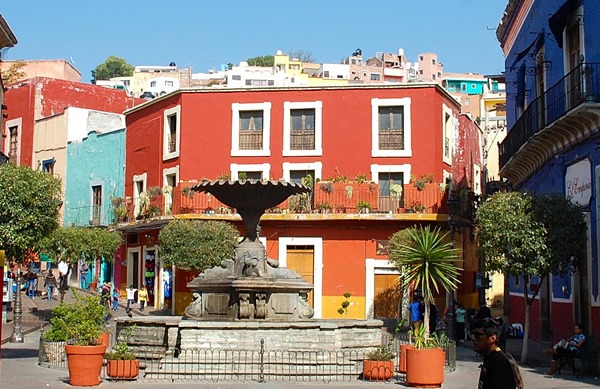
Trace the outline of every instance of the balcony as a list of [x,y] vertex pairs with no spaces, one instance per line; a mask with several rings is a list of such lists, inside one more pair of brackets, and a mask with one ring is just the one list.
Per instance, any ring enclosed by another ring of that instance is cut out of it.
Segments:
[[[379,218],[409,220],[428,220],[445,221],[447,217],[447,192],[434,183],[428,185],[421,191],[411,184],[405,185],[400,198],[380,195],[379,185],[374,183],[330,183],[322,182],[316,183],[312,193],[303,198],[299,195],[290,198],[276,207],[266,211],[263,219],[284,219],[288,217],[312,220],[343,219],[375,219]],[[239,218],[235,210],[228,207],[209,194],[194,192],[180,186],[173,189],[173,194],[159,194],[151,198],[149,204],[140,210],[135,200],[127,204],[128,212],[124,222],[139,220],[162,219],[174,216],[181,218],[206,218],[227,220]]]
[[499,148],[500,175],[511,181],[513,185],[518,186],[553,157],[564,152],[595,135],[600,131],[600,63],[583,63],[565,76],[531,103],[512,127]]

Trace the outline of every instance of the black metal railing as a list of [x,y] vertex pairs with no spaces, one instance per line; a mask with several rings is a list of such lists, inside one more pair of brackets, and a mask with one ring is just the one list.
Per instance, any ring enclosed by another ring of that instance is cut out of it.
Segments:
[[600,63],[583,63],[566,75],[544,93],[532,101],[516,122],[510,129],[505,139],[500,145],[499,156],[500,168],[504,167],[508,162],[530,138],[546,127],[562,117],[574,108],[585,102],[600,102]]
[[[327,350],[283,351],[268,350],[262,339],[259,348],[254,350],[230,350],[205,348],[183,349],[170,349],[163,352],[134,350],[139,362],[139,374],[137,379],[146,382],[216,381],[267,382],[318,382],[322,383],[364,380],[362,373],[363,361],[366,355],[365,351],[354,350],[334,351]],[[68,369],[67,359],[64,349],[65,342],[47,342],[40,336],[39,365],[43,367],[64,370]],[[382,344],[390,344],[392,350],[398,352],[393,362],[394,370],[390,381],[405,382],[405,374],[398,371],[400,344],[405,344],[409,342],[407,334],[396,336],[382,332]],[[455,371],[456,363],[456,345],[454,341],[450,341],[445,349],[446,361],[445,372]],[[121,379],[110,375],[106,363],[102,371],[102,379]]]

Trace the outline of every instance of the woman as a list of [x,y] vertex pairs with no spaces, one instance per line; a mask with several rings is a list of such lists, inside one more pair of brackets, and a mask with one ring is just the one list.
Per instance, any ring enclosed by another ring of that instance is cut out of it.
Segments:
[[560,357],[576,357],[578,354],[580,349],[585,341],[585,336],[583,333],[584,329],[582,323],[577,323],[575,326],[575,335],[568,339],[562,340],[551,349],[544,351],[548,354],[552,354],[552,359],[549,371],[546,373],[553,376],[558,368]]
[[456,336],[457,341],[459,341],[464,340],[465,336],[465,319],[466,311],[463,306],[462,303],[458,303],[458,305],[455,311],[455,315],[457,327],[457,338]]

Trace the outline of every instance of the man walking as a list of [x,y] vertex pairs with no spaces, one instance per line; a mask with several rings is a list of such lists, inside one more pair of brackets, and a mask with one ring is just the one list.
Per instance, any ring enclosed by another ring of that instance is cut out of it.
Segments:
[[81,263],[80,272],[80,285],[82,289],[87,290],[89,289],[89,282],[88,278],[89,266],[87,263],[83,262]]
[[133,284],[126,288],[127,301],[126,306],[126,312],[129,317],[132,317],[131,310],[131,305],[135,303],[136,299],[136,295],[137,289],[133,287],[135,286]]
[[52,301],[57,281],[56,278],[53,273],[52,269],[49,269],[45,279],[44,287],[45,286],[47,290],[47,299]]
[[523,385],[519,370],[515,360],[510,355],[503,352],[497,344],[500,330],[497,323],[491,318],[477,319],[472,322],[470,328],[474,351],[483,355],[483,363],[480,367],[481,369],[477,389],[512,389],[517,388],[521,389]]

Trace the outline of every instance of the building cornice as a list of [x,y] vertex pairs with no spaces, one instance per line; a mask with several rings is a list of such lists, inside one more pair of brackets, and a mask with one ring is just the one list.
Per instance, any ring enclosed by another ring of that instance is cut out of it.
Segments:
[[522,28],[525,20],[533,4],[534,0],[510,0],[505,10],[502,18],[496,31],[496,35],[505,56],[510,52],[518,34]]
[[0,48],[9,47],[13,47],[18,42],[16,37],[8,25],[5,19],[0,14]]

